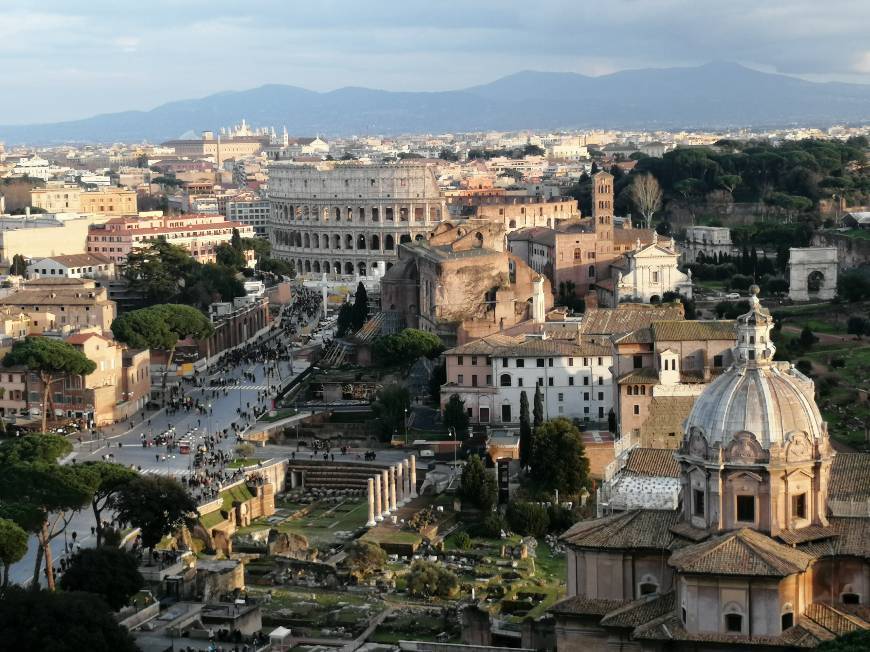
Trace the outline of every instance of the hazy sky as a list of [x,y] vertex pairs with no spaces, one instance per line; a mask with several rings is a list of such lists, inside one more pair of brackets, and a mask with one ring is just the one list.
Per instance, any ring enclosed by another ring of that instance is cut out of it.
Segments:
[[64,120],[129,109],[148,109],[165,102],[272,83],[292,84],[320,91],[351,85],[397,90],[440,90],[466,87],[524,69],[567,71],[598,75],[629,68],[695,65],[712,60],[736,61],[761,70],[782,72],[810,79],[870,83],[870,0],[604,0],[536,0],[528,3],[509,0],[100,0],[0,0],[0,125]]

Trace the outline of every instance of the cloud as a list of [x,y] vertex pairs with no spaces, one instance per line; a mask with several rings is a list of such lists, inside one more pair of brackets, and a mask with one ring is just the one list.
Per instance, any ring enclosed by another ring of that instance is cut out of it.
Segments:
[[[441,90],[479,84],[522,69],[570,71],[598,75],[626,68],[696,65],[712,60],[735,60],[757,68],[819,79],[845,79],[870,83],[870,52],[867,48],[866,25],[870,24],[870,3],[865,0],[704,0],[610,0],[602,4],[567,0],[538,0],[533,3],[498,0],[402,0],[317,0],[248,0],[242,3],[225,0],[95,0],[73,3],[63,0],[43,0],[35,12],[26,0],[5,0],[0,54],[9,64],[0,69],[0,87],[11,96],[38,97],[38,103],[9,102],[0,104],[0,123],[50,121],[126,109],[148,109],[166,101],[268,83],[286,83],[323,91],[347,85],[403,90]],[[61,71],[73,69],[80,73],[66,76]]]

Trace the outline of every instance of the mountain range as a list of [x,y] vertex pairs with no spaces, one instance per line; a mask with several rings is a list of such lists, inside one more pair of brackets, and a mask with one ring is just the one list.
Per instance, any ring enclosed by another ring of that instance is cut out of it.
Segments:
[[110,113],[79,120],[45,124],[0,126],[0,140],[9,143],[56,144],[66,142],[160,142],[190,131],[216,130],[246,119],[250,125],[286,126],[292,135],[403,134],[535,129],[670,129],[820,125],[870,121],[870,85],[808,81],[784,75],[759,72],[734,63],[716,62],[694,67],[630,70],[594,77],[573,73],[524,71],[481,85],[453,91],[425,92],[396,92],[349,86],[325,93],[287,85],[267,85],[248,90],[217,93],[203,98],[169,102],[151,110]]

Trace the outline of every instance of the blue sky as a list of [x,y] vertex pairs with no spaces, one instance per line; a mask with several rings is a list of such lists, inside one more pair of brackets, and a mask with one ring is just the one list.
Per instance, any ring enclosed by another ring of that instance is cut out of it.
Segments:
[[870,83],[870,0],[608,0],[594,3],[577,0],[537,0],[533,2],[471,0],[234,0],[44,0],[40,1],[0,0],[0,120],[0,124],[19,124],[70,119],[129,109],[148,109],[168,101],[273,83],[291,84],[322,91],[352,85],[398,90],[443,90],[475,85],[524,69],[568,71],[597,75],[628,68],[695,65],[714,60],[736,61],[760,70],[782,72],[813,80]]

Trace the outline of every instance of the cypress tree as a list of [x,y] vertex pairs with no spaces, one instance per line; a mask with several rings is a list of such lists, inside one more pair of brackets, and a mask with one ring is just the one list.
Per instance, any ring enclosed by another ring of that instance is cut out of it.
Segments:
[[532,436],[532,430],[530,421],[529,404],[526,392],[523,389],[520,396],[520,437],[519,448],[520,464],[521,468],[525,468],[528,464],[531,452]]
[[540,385],[536,385],[536,389],[534,398],[533,417],[533,425],[536,430],[539,427],[543,424],[544,420],[543,397],[541,392]]

